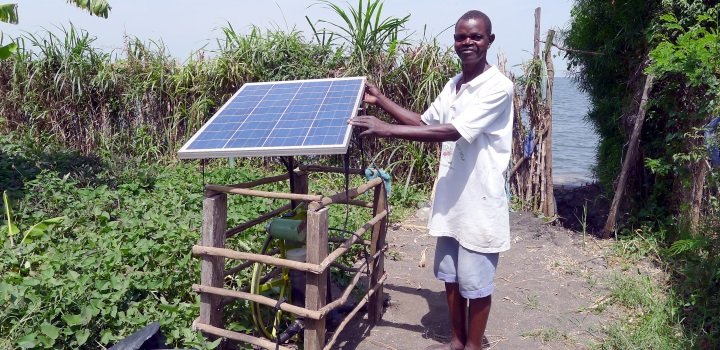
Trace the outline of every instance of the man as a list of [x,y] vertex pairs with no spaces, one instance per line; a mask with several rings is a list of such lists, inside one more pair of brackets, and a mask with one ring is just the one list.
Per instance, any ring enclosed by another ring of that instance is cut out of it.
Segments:
[[443,142],[439,171],[429,224],[430,235],[437,236],[434,270],[437,278],[445,282],[452,334],[450,344],[435,344],[427,349],[453,349],[481,350],[491,304],[491,295],[494,289],[493,280],[500,252],[509,250],[509,218],[503,172],[509,164],[511,148],[513,83],[487,62],[487,50],[495,39],[490,19],[481,11],[469,11],[456,22],[454,48],[462,63],[462,72],[450,80],[437,98],[423,115],[405,109],[390,100],[371,84],[366,87],[365,102],[376,105],[388,112],[399,124],[389,124],[370,116],[359,116],[349,120],[350,124],[365,129],[360,136],[393,137],[418,141]]

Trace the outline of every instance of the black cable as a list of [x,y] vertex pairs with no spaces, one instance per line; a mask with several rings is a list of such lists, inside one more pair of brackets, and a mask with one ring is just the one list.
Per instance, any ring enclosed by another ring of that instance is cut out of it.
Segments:
[[[359,235],[353,232],[349,232],[347,229],[350,208],[349,199],[349,180],[350,156],[351,148],[346,153],[344,157],[345,188],[346,198],[346,212],[345,221],[343,227],[342,232],[346,232],[358,238],[362,242],[363,238]],[[363,253],[365,260],[367,272],[368,280],[368,289],[370,286],[370,263],[369,258],[370,256],[366,246],[363,243]]]
[[366,153],[365,148],[363,142],[363,138],[358,136],[358,132],[356,132],[356,129],[353,129],[353,136],[351,140],[351,144],[353,144],[358,148],[360,152],[361,162],[360,167],[364,169],[365,168],[367,167],[366,162]]
[[[288,172],[289,178],[290,193],[295,193],[295,179],[293,175],[294,169],[294,160],[292,156],[284,157],[281,156],[280,159],[285,166]],[[296,201],[291,199],[291,210],[296,210]]]
[[202,179],[202,190],[204,193],[204,189],[206,185],[205,176],[205,167],[206,159],[201,159],[201,163]]
[[[275,350],[279,350],[279,348],[281,344],[281,340],[280,333],[278,328],[279,326],[279,322],[280,322],[278,317],[276,317],[274,323],[273,327],[275,331],[275,334],[277,334],[276,339],[276,345]],[[285,296],[280,296],[280,297],[274,307],[274,314],[277,315],[280,308],[280,305],[286,301],[284,297]]]
[[343,228],[347,229],[348,220],[349,216],[349,184],[350,166],[349,161],[350,163],[350,158],[351,146],[348,150],[344,155],[344,172],[346,203],[345,202],[346,213]]
[[358,138],[359,147],[361,154],[361,169],[366,168],[366,156],[364,147],[363,142],[363,138],[359,137],[361,138]]

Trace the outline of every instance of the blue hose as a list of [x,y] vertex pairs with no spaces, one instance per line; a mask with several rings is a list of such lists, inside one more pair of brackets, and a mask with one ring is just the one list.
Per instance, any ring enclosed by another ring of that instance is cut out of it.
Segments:
[[387,197],[390,197],[391,191],[391,179],[389,174],[383,169],[379,169],[371,165],[371,166],[365,169],[365,176],[368,181],[378,177],[382,178],[386,189]]

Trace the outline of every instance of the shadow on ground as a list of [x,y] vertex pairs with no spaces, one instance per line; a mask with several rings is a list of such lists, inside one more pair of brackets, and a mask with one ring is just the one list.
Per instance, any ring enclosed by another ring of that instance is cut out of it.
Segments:
[[[445,295],[443,291],[435,291],[427,289],[418,289],[400,285],[386,284],[384,288],[386,292],[386,307],[383,313],[383,318],[375,325],[379,329],[389,329],[406,334],[415,334],[418,339],[426,339],[425,341],[437,340],[442,341],[449,338],[449,333],[447,315],[447,308],[445,302]],[[367,319],[367,313],[361,319],[351,322],[342,332],[349,336],[341,337],[343,341],[339,344],[339,349],[348,350],[362,349],[366,347],[359,347],[361,342],[369,340],[362,338],[373,330]],[[417,300],[424,300],[418,306],[417,310],[422,310],[423,315],[419,319],[419,324],[416,318],[410,322],[406,322],[402,319],[389,315],[394,312],[395,302],[388,295],[401,296],[406,297],[413,297]],[[391,344],[374,344],[379,348],[394,349]],[[414,345],[406,344],[410,348]],[[348,335],[356,335],[355,338]]]
[[557,205],[557,212],[561,225],[566,228],[578,232],[585,232],[599,237],[607,219],[611,200],[605,193],[601,185],[596,183],[579,186],[556,186],[554,191]]
[[63,176],[66,175],[84,185],[94,184],[97,179],[96,175],[106,169],[106,165],[98,156],[92,155],[87,156],[75,151],[67,150],[63,151],[55,150],[48,150],[41,145],[22,145],[11,143],[6,140],[0,140],[0,190],[7,190],[10,196],[14,198],[19,198],[25,195],[25,184],[33,180],[44,171],[54,171]]

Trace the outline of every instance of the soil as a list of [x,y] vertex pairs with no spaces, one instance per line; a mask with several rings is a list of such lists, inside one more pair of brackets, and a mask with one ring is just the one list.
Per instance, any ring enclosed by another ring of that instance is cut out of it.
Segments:
[[557,206],[558,217],[562,226],[578,232],[585,232],[596,236],[600,236],[609,212],[609,209],[612,198],[608,198],[599,184],[595,183],[581,186],[556,186],[554,190]]
[[[501,254],[491,312],[486,334],[491,349],[584,349],[602,341],[603,327],[611,318],[608,311],[600,312],[605,301],[607,277],[613,272],[604,255],[611,242],[599,240],[582,232],[582,220],[572,220],[585,203],[598,204],[599,187],[592,185],[574,189],[574,193],[568,189],[557,190],[559,211],[563,217],[563,223],[580,230],[575,231],[548,223],[530,213],[514,212],[510,214],[512,249]],[[389,250],[386,255],[385,268],[389,276],[384,287],[388,300],[382,319],[373,329],[369,325],[365,315],[356,317],[342,332],[333,348],[348,350],[392,349],[405,350],[425,349],[428,345],[449,342],[448,317],[443,283],[435,279],[432,272],[435,238],[428,235],[425,226],[429,209],[423,207],[412,217],[390,228],[387,235]],[[604,223],[600,209],[590,206],[586,221],[586,232],[598,231]]]

